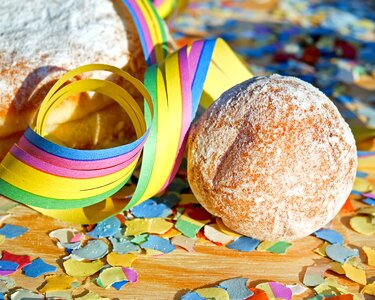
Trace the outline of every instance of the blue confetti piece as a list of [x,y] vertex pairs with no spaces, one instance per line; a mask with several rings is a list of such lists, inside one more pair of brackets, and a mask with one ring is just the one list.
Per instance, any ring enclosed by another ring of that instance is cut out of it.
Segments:
[[141,244],[141,247],[145,249],[146,248],[155,250],[160,251],[164,253],[169,253],[176,249],[176,248],[169,240],[153,235],[149,235],[147,241]]
[[237,299],[239,300],[246,299],[254,294],[254,293],[247,288],[247,284],[248,280],[247,278],[232,278],[234,279],[230,279],[220,282],[219,287],[221,287],[225,289],[228,293],[230,299]]
[[338,244],[342,245],[344,243],[344,239],[342,235],[336,231],[331,229],[324,228],[312,233],[318,238],[324,240],[332,244]]
[[197,292],[193,291],[192,291],[190,292],[189,292],[181,297],[181,300],[205,300],[205,298],[201,297]]
[[177,193],[171,192],[173,193],[169,193],[159,198],[160,197],[155,197],[153,198],[158,204],[162,203],[171,208],[175,206],[180,202],[180,199]]
[[375,199],[367,198],[366,198],[362,200],[365,204],[372,206],[375,206]]
[[101,240],[91,240],[87,242],[87,243],[84,247],[77,249],[73,250],[72,255],[78,260],[82,259],[93,260],[99,259],[104,257],[108,252],[108,245],[104,242]]
[[364,178],[368,177],[368,173],[360,171],[356,171],[356,177],[360,178]]
[[33,260],[30,264],[22,268],[23,271],[26,276],[30,277],[35,278],[46,273],[56,272],[56,267],[46,263],[40,258]]
[[5,294],[1,292],[0,293],[0,300],[4,300],[5,298]]
[[91,231],[86,234],[93,238],[98,238],[109,237],[114,235],[119,231],[121,227],[121,223],[120,220],[115,217],[111,217],[97,224],[95,228]]
[[167,205],[163,203],[159,203],[159,204],[155,201],[151,199],[148,200],[143,202],[132,209],[131,212],[135,217],[140,218],[164,218],[172,214],[172,210]]
[[259,240],[244,236],[242,236],[238,238],[231,243],[225,246],[228,248],[245,252],[249,252],[255,250],[256,248],[260,243],[260,241]]
[[326,247],[326,252],[327,256],[333,260],[341,263],[345,263],[345,262],[348,258],[358,256],[359,254],[357,249],[350,249],[344,246],[338,244],[334,244]]
[[140,248],[139,246],[133,243],[128,240],[121,238],[109,238],[110,242],[111,240],[112,248],[113,248],[112,251],[121,254],[126,254],[132,252],[139,252]]
[[122,281],[116,282],[112,284],[112,287],[116,289],[117,290],[119,290],[129,282],[130,281],[124,280]]
[[353,191],[352,189],[351,194],[359,196],[362,196],[362,193],[358,191],[354,190]]
[[336,101],[338,101],[340,103],[344,104],[348,104],[353,102],[353,98],[348,96],[342,95],[340,95],[336,97]]
[[19,265],[18,263],[11,261],[4,260],[0,260],[0,271],[16,271]]
[[0,230],[0,234],[5,236],[5,237],[9,239],[13,239],[22,235],[28,231],[28,229],[24,227],[20,226],[13,225],[9,224],[5,224]]

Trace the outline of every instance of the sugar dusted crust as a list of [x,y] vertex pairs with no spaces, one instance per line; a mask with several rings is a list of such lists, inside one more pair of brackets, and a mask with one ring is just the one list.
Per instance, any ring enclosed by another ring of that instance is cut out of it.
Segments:
[[307,236],[332,220],[345,202],[350,193],[355,176],[357,163],[355,142],[350,129],[332,102],[322,93],[311,85],[296,78],[276,75],[268,77],[260,77],[249,80],[224,93],[204,114],[193,126],[188,143],[188,177],[190,185],[196,197],[209,212],[222,218],[225,225],[242,234],[264,240],[292,240]]

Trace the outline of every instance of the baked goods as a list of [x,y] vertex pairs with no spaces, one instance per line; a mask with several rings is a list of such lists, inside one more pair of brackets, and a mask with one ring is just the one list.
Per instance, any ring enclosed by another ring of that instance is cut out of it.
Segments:
[[[124,69],[142,80],[146,66],[137,32],[130,15],[121,1],[97,0],[57,0],[53,1],[45,0],[26,1],[18,0],[5,0],[0,2],[0,146],[0,158],[2,158],[10,147],[19,137],[32,120],[41,101],[53,83],[67,71],[82,65],[92,63],[101,63],[110,64]],[[134,132],[127,116],[115,102],[99,95],[82,94],[68,99],[55,110],[49,119],[48,130],[52,140],[71,147],[88,149],[112,146],[132,138]],[[84,76],[105,79],[109,73],[93,73]]]
[[225,225],[242,234],[264,240],[292,240],[308,235],[331,221],[345,202],[350,193],[355,176],[357,163],[355,142],[349,126],[345,122],[332,102],[322,93],[311,85],[296,78],[276,75],[268,77],[256,77],[236,86],[223,94],[203,115],[192,127],[188,143],[188,178],[192,191],[200,202],[208,211],[222,219]]

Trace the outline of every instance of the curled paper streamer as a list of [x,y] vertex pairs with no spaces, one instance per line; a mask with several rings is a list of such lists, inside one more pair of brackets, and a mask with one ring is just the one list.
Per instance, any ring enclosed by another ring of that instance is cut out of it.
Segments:
[[[128,209],[148,199],[164,189],[174,177],[182,158],[190,125],[199,105],[208,106],[226,90],[253,76],[222,39],[197,41],[190,46],[169,54],[167,50],[167,37],[164,24],[151,3],[146,0],[129,0],[124,2],[136,24],[148,66],[145,76],[144,85],[124,71],[111,66],[98,64],[82,66],[65,74],[51,89],[45,98],[37,115],[35,124],[27,129],[18,143],[13,146],[0,165],[0,194],[30,206],[44,214],[67,221],[84,224],[98,222],[123,210]],[[94,91],[110,97],[117,101],[128,114],[136,131],[137,140],[129,144],[103,150],[77,150],[58,145],[44,138],[46,121],[54,108],[71,95],[89,91]],[[145,100],[144,114],[134,99],[126,90],[112,82],[95,79],[84,79],[66,83],[79,74],[96,70],[109,71],[129,81],[143,96]],[[136,189],[129,203],[110,197],[124,186],[131,176],[143,151],[140,175]]]

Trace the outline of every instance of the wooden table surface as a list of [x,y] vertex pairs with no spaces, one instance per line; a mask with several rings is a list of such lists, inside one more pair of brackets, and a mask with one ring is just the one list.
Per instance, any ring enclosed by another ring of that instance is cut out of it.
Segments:
[[[248,253],[244,253],[208,243],[196,245],[196,253],[189,253],[181,249],[176,250],[169,254],[158,257],[142,255],[132,264],[139,274],[139,282],[132,284],[128,284],[120,292],[113,289],[103,289],[90,282],[77,289],[74,294],[84,293],[85,289],[95,291],[101,295],[113,299],[177,299],[188,290],[214,285],[223,280],[236,277],[245,277],[250,278],[252,286],[264,281],[278,281],[285,284],[290,284],[302,282],[306,267],[316,263],[323,263],[331,261],[312,252],[323,242],[313,236],[309,236],[294,242],[285,255],[279,255],[255,251]],[[45,261],[58,267],[56,274],[63,274],[63,270],[59,266],[60,258],[65,256],[64,250],[58,248],[48,235],[50,231],[60,228],[72,227],[72,225],[39,214],[23,205],[20,205],[8,211],[12,214],[2,222],[28,227],[29,231],[22,236],[12,240],[8,239],[0,247],[13,253],[30,255],[32,259],[42,257]],[[342,214],[334,219],[332,227],[344,235],[346,243],[351,247],[359,248],[365,245],[375,247],[375,241],[374,236],[364,236],[353,231],[348,224],[350,216]],[[43,282],[43,275],[35,279],[26,277],[19,271],[11,276],[16,280],[17,286],[30,289],[35,291]],[[348,286],[350,291],[358,292],[360,285],[346,279],[327,272],[325,276],[334,276],[342,284]],[[367,277],[370,282],[375,279],[375,268],[366,266]],[[314,294],[311,290],[300,296],[295,296],[294,299],[302,299]],[[2,198],[1,202],[2,206],[12,201]],[[364,253],[360,251],[362,261],[367,262]],[[357,201],[352,202],[357,206],[362,205]],[[368,295],[366,299],[375,299]],[[80,226],[73,225],[73,227],[80,229]]]

